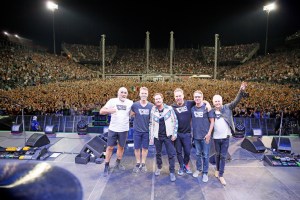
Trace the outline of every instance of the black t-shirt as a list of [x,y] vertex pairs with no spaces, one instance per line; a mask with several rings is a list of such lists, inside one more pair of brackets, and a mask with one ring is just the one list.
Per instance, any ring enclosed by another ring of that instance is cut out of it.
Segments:
[[192,117],[191,109],[195,104],[195,102],[190,100],[185,100],[182,106],[178,106],[175,102],[172,106],[176,114],[178,121],[178,133],[191,133],[191,115]]
[[160,115],[163,113],[163,110],[160,111],[159,109],[160,118],[159,121],[159,129],[158,134],[159,138],[166,137],[166,128],[165,124],[164,117]]

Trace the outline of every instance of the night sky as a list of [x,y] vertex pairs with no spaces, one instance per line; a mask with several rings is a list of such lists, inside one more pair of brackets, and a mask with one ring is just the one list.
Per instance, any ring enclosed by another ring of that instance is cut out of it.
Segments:
[[[263,50],[266,34],[267,15],[262,6],[271,1],[257,0],[213,1],[141,1],[85,0],[56,0],[59,7],[54,16],[57,50],[62,42],[98,45],[102,34],[106,34],[106,45],[115,45],[122,47],[135,48],[145,48],[145,31],[150,31],[151,48],[169,48],[170,31],[174,31],[175,44],[176,48],[194,48],[205,45],[213,46],[215,33],[220,34],[221,45],[230,45],[260,42]],[[53,46],[52,11],[46,9],[46,0],[11,0],[6,2],[7,6],[2,5],[1,20],[1,30],[27,38],[51,50]],[[277,0],[278,9],[269,14],[269,45],[270,49],[281,44],[285,38],[300,29],[300,11],[297,0]],[[5,9],[8,14],[3,14]]]

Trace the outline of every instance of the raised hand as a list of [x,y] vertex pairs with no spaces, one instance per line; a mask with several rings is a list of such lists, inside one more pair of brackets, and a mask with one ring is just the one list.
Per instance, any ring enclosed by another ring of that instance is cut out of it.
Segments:
[[245,90],[247,86],[247,83],[246,82],[242,82],[240,89],[243,90]]

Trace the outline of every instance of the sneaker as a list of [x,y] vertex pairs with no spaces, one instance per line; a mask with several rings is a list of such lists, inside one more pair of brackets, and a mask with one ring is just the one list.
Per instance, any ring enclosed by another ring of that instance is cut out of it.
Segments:
[[226,181],[225,181],[224,177],[219,177],[219,179],[222,185],[225,186],[226,185]]
[[144,173],[147,172],[147,168],[146,165],[142,165],[142,168],[141,166],[140,171]]
[[161,169],[156,169],[155,174],[157,176],[159,176],[160,175]]
[[202,177],[202,181],[204,182],[208,182],[208,176],[205,172]]
[[139,166],[135,166],[133,169],[133,173],[138,173],[140,170]]
[[105,166],[103,175],[104,177],[108,176],[109,172],[109,166]]
[[192,170],[191,172],[190,168],[188,164],[186,165],[184,165],[184,172],[188,174],[192,174]]
[[219,178],[219,171],[215,171],[214,175],[215,175],[216,178]]
[[170,173],[170,179],[172,182],[176,181],[176,177],[174,173]]
[[201,172],[198,170],[197,170],[193,173],[193,177],[197,178]]
[[124,171],[125,170],[125,166],[120,163],[116,163],[115,168],[114,166],[115,169]]
[[180,168],[178,171],[178,175],[182,176],[184,174],[183,169]]

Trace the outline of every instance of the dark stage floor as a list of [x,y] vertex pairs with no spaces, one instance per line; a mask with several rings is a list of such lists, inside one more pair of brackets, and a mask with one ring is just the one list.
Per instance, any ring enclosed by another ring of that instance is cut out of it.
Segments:
[[[132,146],[126,148],[123,163],[126,167],[126,171],[119,171],[113,170],[109,176],[104,177],[102,173],[105,165],[92,162],[85,164],[75,164],[75,158],[80,152],[85,144],[92,138],[97,136],[97,134],[89,134],[84,136],[80,136],[76,133],[57,133],[55,137],[49,137],[50,143],[48,150],[49,154],[56,153],[60,153],[59,157],[53,158],[49,157],[44,160],[21,160],[9,158],[4,159],[0,159],[1,170],[0,179],[1,184],[12,184],[3,177],[14,177],[10,179],[16,180],[36,166],[41,166],[48,169],[48,173],[52,172],[54,176],[45,174],[43,179],[36,178],[37,182],[27,182],[23,185],[14,187],[23,187],[30,194],[29,190],[33,191],[40,190],[39,194],[48,195],[46,199],[56,198],[58,200],[60,191],[70,196],[63,199],[106,200],[122,199],[139,200],[143,199],[156,200],[180,199],[235,200],[275,200],[300,199],[300,167],[283,167],[271,166],[263,160],[264,154],[272,154],[268,149],[263,153],[253,153],[241,147],[243,138],[231,138],[231,144],[229,150],[231,156],[231,160],[227,162],[224,177],[228,185],[222,186],[218,179],[214,177],[215,166],[210,163],[209,176],[209,181],[206,183],[202,182],[201,176],[195,178],[190,175],[177,176],[176,182],[170,182],[168,170],[168,163],[166,154],[163,157],[164,166],[161,174],[158,178],[154,175],[155,167],[155,151],[154,147],[150,147],[147,162],[148,173],[132,173],[132,170],[135,165],[135,160]],[[24,147],[25,143],[34,132],[26,132],[26,140],[24,134],[18,135],[12,135],[8,132],[2,131],[0,134],[0,146],[5,148],[10,146],[19,147]],[[300,141],[299,136],[289,137],[291,144],[292,153],[300,154]],[[261,138],[265,147],[270,148],[273,137],[269,136]],[[191,159],[191,167],[194,172],[195,169],[195,151],[193,148]],[[110,164],[113,166],[116,158],[114,153]],[[18,174],[9,174],[9,172],[18,172]],[[31,184],[30,187],[26,187],[26,183]],[[176,167],[178,170],[178,163]]]

